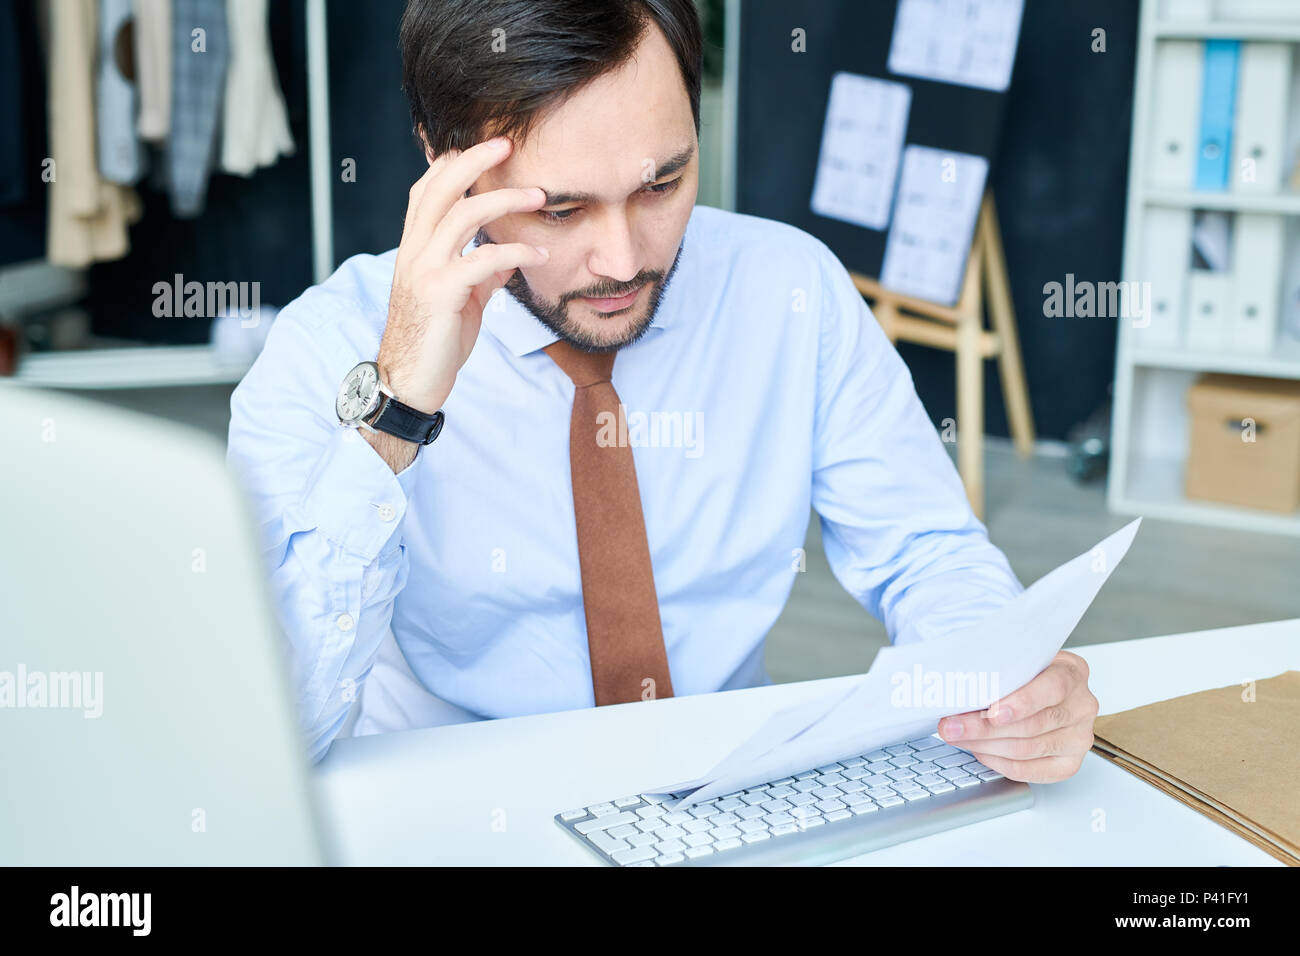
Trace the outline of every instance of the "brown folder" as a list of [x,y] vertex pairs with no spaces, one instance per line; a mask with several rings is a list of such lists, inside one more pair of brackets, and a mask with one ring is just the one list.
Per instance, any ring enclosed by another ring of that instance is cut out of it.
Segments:
[[1095,719],[1095,751],[1233,831],[1288,865],[1300,866],[1300,726],[1300,672],[1294,670],[1266,679],[1183,696]]

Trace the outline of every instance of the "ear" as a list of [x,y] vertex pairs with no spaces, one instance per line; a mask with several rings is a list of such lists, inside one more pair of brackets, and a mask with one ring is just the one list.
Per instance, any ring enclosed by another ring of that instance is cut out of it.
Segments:
[[423,148],[427,163],[431,166],[436,158],[436,156],[429,143],[425,129],[421,124],[417,124],[415,131]]

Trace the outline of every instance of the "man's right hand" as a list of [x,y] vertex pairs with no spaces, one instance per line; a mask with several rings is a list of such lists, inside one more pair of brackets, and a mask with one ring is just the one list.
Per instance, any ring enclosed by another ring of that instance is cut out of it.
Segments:
[[[502,138],[498,149],[490,139],[461,152],[454,149],[438,157],[410,190],[408,207],[395,265],[388,316],[377,359],[381,378],[401,402],[429,415],[442,407],[478,336],[485,304],[519,267],[542,265],[548,259],[546,252],[526,243],[482,244],[462,257],[461,250],[486,224],[508,214],[536,210],[545,204],[545,194],[539,188],[500,188],[466,198],[465,194],[486,170],[507,158],[511,142]],[[419,447],[385,433],[362,432],[396,472],[407,467]]]

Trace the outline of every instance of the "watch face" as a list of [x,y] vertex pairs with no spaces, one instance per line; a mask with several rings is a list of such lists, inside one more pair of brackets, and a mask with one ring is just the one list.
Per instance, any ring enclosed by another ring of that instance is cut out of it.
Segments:
[[378,370],[373,362],[364,362],[355,367],[344,380],[336,400],[336,412],[341,422],[352,424],[358,422],[374,409],[378,402],[380,394],[378,386]]

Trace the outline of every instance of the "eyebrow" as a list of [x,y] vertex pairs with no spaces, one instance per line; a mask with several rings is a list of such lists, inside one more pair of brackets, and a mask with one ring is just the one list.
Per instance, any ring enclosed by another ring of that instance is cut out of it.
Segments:
[[[593,193],[584,191],[553,191],[543,189],[547,197],[543,207],[579,202],[600,202],[600,197]],[[656,167],[656,180],[672,174],[685,167],[693,157],[695,148],[693,144],[687,146],[667,160]]]

